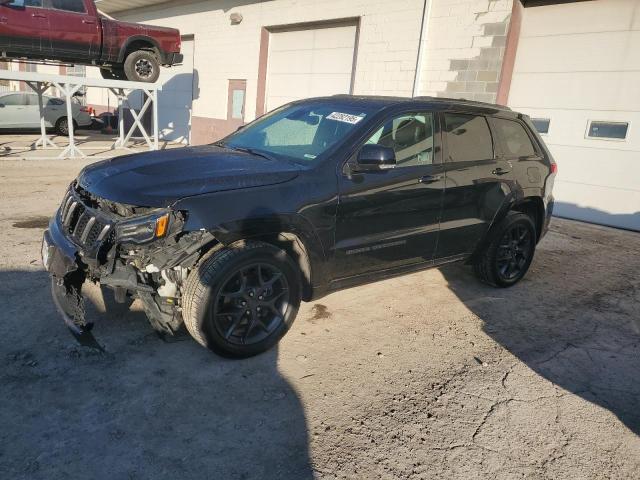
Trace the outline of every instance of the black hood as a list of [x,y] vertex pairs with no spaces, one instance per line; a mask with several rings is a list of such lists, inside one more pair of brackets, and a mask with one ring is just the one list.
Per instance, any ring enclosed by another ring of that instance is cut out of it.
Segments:
[[96,196],[120,203],[137,206],[156,207],[166,207],[185,197],[220,191],[271,185],[286,182],[296,177],[301,167],[285,161],[271,160],[247,153],[235,151],[215,146],[202,146],[181,148],[123,156],[103,161],[90,165],[83,169],[78,178],[79,185]]

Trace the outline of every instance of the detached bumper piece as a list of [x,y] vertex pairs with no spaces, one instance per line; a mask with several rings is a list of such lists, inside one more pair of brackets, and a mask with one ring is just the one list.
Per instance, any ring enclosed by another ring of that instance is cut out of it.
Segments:
[[95,339],[91,332],[93,324],[85,319],[85,303],[82,294],[82,286],[87,278],[79,263],[75,246],[66,240],[60,231],[55,217],[50,224],[50,228],[44,234],[42,250],[42,258],[44,266],[51,276],[51,287],[52,297],[56,308],[67,326],[78,342],[82,345],[101,350],[105,350]]

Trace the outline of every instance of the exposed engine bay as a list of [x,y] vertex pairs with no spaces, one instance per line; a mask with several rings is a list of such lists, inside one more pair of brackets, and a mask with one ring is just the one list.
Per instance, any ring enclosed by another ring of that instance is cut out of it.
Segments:
[[183,323],[181,312],[183,287],[190,272],[204,252],[217,242],[213,236],[207,231],[182,232],[187,213],[168,209],[157,209],[119,204],[93,196],[73,182],[50,226],[49,235],[63,236],[67,247],[64,252],[53,244],[60,245],[61,238],[54,242],[45,240],[43,247],[43,259],[53,277],[52,288],[56,305],[75,335],[81,337],[88,334],[94,324],[85,315],[82,287],[87,280],[113,290],[116,303],[126,303],[139,298],[153,328],[160,333],[173,335]]

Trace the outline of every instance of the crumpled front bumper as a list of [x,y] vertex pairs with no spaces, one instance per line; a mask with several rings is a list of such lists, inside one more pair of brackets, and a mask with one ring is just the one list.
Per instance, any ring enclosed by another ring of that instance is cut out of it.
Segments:
[[42,248],[42,260],[45,268],[51,276],[51,290],[54,304],[71,332],[81,344],[94,347],[101,348],[90,332],[93,326],[92,322],[87,322],[85,318],[85,304],[82,292],[82,286],[86,279],[85,268],[80,259],[77,247],[63,235],[57,214],[51,221],[48,229],[44,234]]

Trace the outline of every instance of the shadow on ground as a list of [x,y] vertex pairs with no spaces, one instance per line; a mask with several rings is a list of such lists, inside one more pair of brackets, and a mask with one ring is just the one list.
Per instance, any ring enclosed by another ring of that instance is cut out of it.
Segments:
[[[499,344],[508,350],[532,370],[556,385],[612,412],[633,432],[640,436],[640,384],[638,380],[640,365],[640,279],[633,261],[623,265],[607,265],[605,245],[594,245],[594,252],[550,250],[539,252],[530,272],[520,284],[509,289],[495,289],[475,281],[471,269],[462,265],[452,265],[441,269],[449,287],[466,306],[484,322],[484,331]],[[573,267],[572,255],[594,255],[593,270],[576,272]],[[508,380],[509,371],[503,379],[503,386]],[[615,244],[606,248],[619,248]]]
[[554,215],[570,219],[575,219],[595,224],[605,225],[637,231],[640,231],[640,211],[625,214],[613,213],[589,207],[585,207],[566,202],[556,201],[554,208]]
[[50,299],[47,274],[40,271],[0,271],[0,359],[4,367],[0,373],[1,408],[0,415],[0,468],[4,478],[20,479],[85,478],[103,479],[124,478],[184,479],[195,478],[246,479],[312,479],[308,450],[307,427],[302,405],[295,391],[277,370],[277,350],[246,361],[236,362],[222,359],[200,347],[187,336],[167,344],[153,333],[136,303],[130,312],[109,301],[104,302],[97,287],[90,292],[89,314],[97,316],[95,335],[106,349],[104,353],[77,345],[60,320]]

